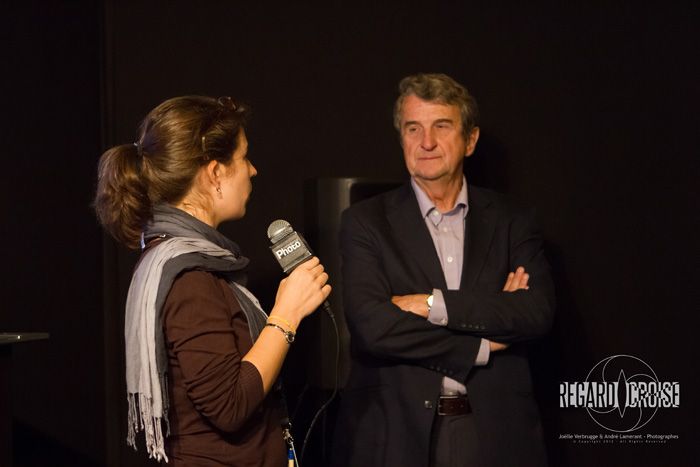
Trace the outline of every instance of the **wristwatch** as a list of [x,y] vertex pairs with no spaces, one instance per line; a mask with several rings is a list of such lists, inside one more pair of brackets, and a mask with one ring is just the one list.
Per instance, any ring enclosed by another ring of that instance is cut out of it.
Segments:
[[286,340],[288,344],[292,344],[293,343],[295,339],[295,335],[293,332],[284,330],[283,328],[275,324],[271,323],[267,323],[266,326],[270,326],[275,328],[281,331],[285,336]]
[[426,301],[428,308],[428,313],[430,313],[433,303],[434,295],[430,294],[426,300]]

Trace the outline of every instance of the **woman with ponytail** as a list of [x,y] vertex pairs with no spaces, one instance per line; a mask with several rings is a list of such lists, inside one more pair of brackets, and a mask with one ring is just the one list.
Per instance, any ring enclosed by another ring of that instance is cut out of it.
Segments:
[[150,112],[140,126],[137,142],[108,149],[100,158],[95,208],[101,224],[116,240],[143,253],[134,273],[127,300],[125,323],[127,395],[129,403],[129,431],[126,442],[135,447],[136,432],[143,429],[149,456],[174,465],[218,465],[283,466],[287,458],[275,383],[299,323],[324,301],[331,291],[323,267],[315,257],[296,268],[289,277],[281,281],[274,306],[268,318],[256,299],[245,287],[245,271],[249,262],[236,244],[215,230],[221,222],[243,217],[256,171],[248,158],[245,128],[248,108],[235,105],[231,99],[187,96],[167,100]]

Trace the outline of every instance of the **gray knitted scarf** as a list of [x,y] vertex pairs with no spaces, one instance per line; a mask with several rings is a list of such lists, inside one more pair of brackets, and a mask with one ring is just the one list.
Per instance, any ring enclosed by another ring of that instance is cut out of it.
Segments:
[[165,300],[176,277],[184,271],[193,269],[209,271],[226,278],[248,321],[252,340],[256,340],[265,323],[267,316],[260,307],[258,301],[245,287],[246,276],[243,272],[249,260],[242,256],[239,247],[212,227],[176,208],[160,204],[154,210],[154,216],[145,229],[142,244],[159,237],[165,239],[145,254],[135,270],[127,296],[125,325],[127,397],[129,402],[127,443],[136,449],[135,436],[139,429],[145,432],[147,450],[151,458],[168,461],[165,453],[161,422],[165,420],[169,436],[168,411],[169,406],[167,386],[167,356],[162,332],[161,315]]

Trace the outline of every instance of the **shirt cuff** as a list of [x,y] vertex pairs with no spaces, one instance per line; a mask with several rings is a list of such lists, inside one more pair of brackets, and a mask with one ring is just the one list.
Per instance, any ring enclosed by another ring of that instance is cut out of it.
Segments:
[[475,362],[475,366],[483,366],[487,365],[489,360],[490,354],[490,341],[486,339],[481,339],[480,347]]
[[430,311],[428,315],[428,321],[435,325],[446,326],[448,322],[446,306],[442,292],[438,289],[433,289],[432,293],[433,297],[433,303],[431,307]]

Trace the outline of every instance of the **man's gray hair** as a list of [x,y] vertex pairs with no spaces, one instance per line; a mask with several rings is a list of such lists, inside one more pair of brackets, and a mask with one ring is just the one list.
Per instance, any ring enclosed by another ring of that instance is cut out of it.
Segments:
[[461,117],[463,134],[466,140],[474,128],[478,126],[479,113],[476,101],[465,88],[448,76],[443,74],[419,74],[403,78],[399,84],[399,95],[394,108],[394,125],[401,136],[401,114],[403,101],[410,95],[414,95],[425,101],[448,105],[456,105],[459,109]]

